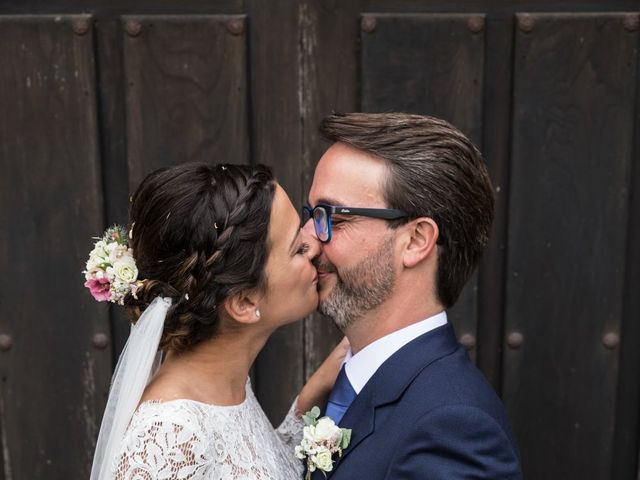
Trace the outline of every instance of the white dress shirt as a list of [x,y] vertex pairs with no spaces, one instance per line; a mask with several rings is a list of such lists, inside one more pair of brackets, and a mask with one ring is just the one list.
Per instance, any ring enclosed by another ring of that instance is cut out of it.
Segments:
[[396,352],[405,345],[416,338],[447,323],[447,316],[445,311],[391,333],[373,342],[354,355],[349,349],[345,358],[345,369],[348,380],[358,395],[361,390],[382,364]]

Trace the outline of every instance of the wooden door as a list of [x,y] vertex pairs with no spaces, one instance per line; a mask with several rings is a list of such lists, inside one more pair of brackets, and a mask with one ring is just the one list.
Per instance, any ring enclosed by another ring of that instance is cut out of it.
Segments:
[[[315,164],[327,146],[316,130],[321,118],[335,111],[406,111],[440,116],[459,126],[483,151],[493,180],[497,202],[492,238],[480,267],[449,314],[461,342],[504,400],[520,445],[526,479],[639,479],[640,339],[640,167],[639,8],[636,0],[547,2],[387,0],[239,0],[33,1],[0,0],[0,344],[0,479],[87,478],[111,372],[129,329],[119,310],[95,303],[82,286],[82,270],[93,240],[108,224],[126,222],[129,193],[152,168],[191,161],[270,164],[297,207],[305,201]],[[327,320],[316,314],[275,333],[255,363],[253,384],[266,413],[277,424],[304,382],[341,336]]]

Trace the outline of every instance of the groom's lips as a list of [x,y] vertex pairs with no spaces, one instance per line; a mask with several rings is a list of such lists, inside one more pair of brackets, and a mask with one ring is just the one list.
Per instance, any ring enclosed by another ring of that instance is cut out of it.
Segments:
[[320,271],[319,269],[318,274],[318,279],[320,280],[327,277],[329,275],[334,272],[328,271]]

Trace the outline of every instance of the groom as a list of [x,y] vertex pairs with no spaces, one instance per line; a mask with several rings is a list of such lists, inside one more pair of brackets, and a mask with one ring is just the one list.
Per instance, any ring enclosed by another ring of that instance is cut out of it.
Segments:
[[[335,456],[331,480],[419,479],[442,480],[471,479],[522,479],[517,447],[501,402],[457,341],[444,309],[451,308],[477,264],[489,235],[494,203],[491,183],[480,153],[460,131],[441,119],[398,113],[355,113],[333,115],[323,120],[320,132],[334,143],[318,162],[305,212],[313,218],[305,227],[313,225],[323,248],[318,258],[320,311],[331,318],[350,340],[351,348],[325,410],[341,427],[352,429],[351,441],[340,459]],[[322,472],[316,471],[311,478],[324,479]]]

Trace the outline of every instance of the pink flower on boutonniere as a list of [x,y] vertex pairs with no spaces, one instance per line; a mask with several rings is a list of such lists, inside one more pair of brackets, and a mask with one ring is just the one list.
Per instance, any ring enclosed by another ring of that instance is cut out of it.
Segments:
[[110,285],[109,279],[104,277],[100,278],[95,277],[87,280],[84,284],[90,291],[91,295],[99,302],[111,300],[111,296]]

